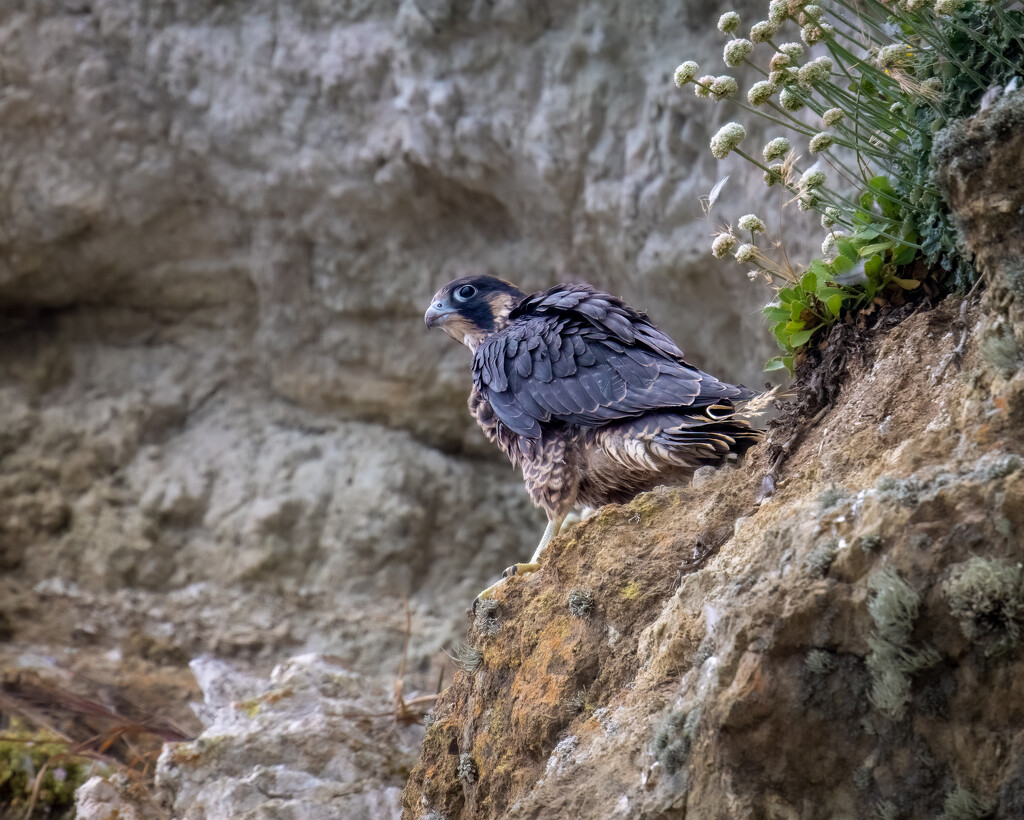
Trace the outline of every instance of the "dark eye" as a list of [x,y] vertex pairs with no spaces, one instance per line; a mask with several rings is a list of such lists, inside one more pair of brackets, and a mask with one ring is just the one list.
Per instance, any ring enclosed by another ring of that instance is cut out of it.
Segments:
[[458,299],[463,301],[472,297],[476,292],[476,287],[468,285],[460,287],[456,294]]

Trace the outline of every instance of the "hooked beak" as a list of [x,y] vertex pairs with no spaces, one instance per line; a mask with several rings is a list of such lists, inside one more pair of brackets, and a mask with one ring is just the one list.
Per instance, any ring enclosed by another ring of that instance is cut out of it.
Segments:
[[442,324],[448,319],[446,318],[456,311],[446,306],[443,302],[436,302],[429,307],[424,315],[425,324],[427,328],[432,328]]

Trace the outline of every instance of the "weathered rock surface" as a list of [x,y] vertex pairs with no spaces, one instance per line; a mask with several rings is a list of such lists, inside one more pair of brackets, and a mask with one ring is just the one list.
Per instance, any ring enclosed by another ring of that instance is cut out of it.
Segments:
[[734,379],[755,380],[769,342],[753,316],[758,299],[739,274],[711,273],[697,200],[719,172],[704,148],[716,117],[670,85],[669,72],[696,39],[687,6],[587,2],[550,7],[527,3],[247,3],[55,0],[0,8],[0,154],[0,565],[12,587],[0,614],[14,642],[36,641],[50,619],[49,644],[67,645],[79,615],[98,646],[144,647],[177,664],[204,652],[272,659],[303,647],[331,649],[368,675],[394,666],[403,640],[402,598],[409,595],[415,617],[410,670],[426,672],[437,647],[457,633],[462,601],[533,544],[541,524],[514,473],[498,460],[466,415],[467,353],[421,327],[424,302],[441,281],[467,270],[491,269],[532,288],[574,275],[614,289],[647,307],[702,364]]
[[[466,414],[467,353],[421,327],[425,301],[442,281],[470,270],[491,270],[533,288],[576,276],[613,289],[651,312],[698,363],[729,378],[755,383],[771,345],[756,317],[759,298],[739,272],[713,268],[697,201],[721,172],[705,149],[725,113],[671,87],[670,72],[708,33],[691,22],[708,11],[691,4],[390,2],[43,1],[0,5],[0,581],[0,677],[28,670],[60,686],[72,671],[78,684],[99,677],[103,696],[142,703],[153,713],[189,726],[187,661],[207,653],[262,669],[296,652],[329,651],[372,688],[395,675],[406,638],[405,598],[412,613],[407,686],[433,686],[446,662],[437,649],[461,633],[464,602],[534,545],[542,524],[513,472],[489,448]],[[174,696],[161,705],[148,696],[154,678],[172,680]],[[96,805],[119,799],[117,787],[93,784]]]
[[293,658],[275,669],[268,681],[250,680],[215,660],[201,659],[192,665],[205,694],[201,713],[208,726],[194,742],[166,746],[157,766],[157,784],[168,796],[172,816],[192,820],[223,818],[291,817],[329,820],[338,817],[368,820],[398,815],[400,792],[416,755],[423,728],[417,725],[394,725],[387,693],[372,690],[361,678],[323,656],[310,655]]
[[1024,154],[1020,129],[1006,129],[1006,109],[989,111],[961,127],[973,151],[942,170],[958,186],[965,236],[991,280],[981,304],[952,297],[868,341],[854,360],[838,401],[805,430],[787,461],[777,494],[759,507],[752,504],[767,465],[764,450],[753,450],[742,470],[714,475],[694,488],[657,491],[620,508],[611,507],[552,542],[539,573],[510,581],[497,596],[497,606],[469,632],[471,664],[439,701],[403,800],[406,818],[829,818],[1020,817],[1024,811],[1024,568],[1024,372],[1019,348],[1021,291],[1013,284],[1024,250],[1020,242],[1021,191],[1005,184],[1004,164]]

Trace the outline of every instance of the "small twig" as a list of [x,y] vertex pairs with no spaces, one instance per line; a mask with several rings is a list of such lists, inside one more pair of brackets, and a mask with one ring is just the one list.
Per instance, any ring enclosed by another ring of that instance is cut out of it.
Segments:
[[[955,364],[959,371],[965,350],[968,333],[967,314],[970,296],[970,292],[961,303],[958,317],[954,321],[954,326],[960,328],[961,332],[959,342],[951,352],[945,356],[937,372],[933,375],[932,384],[938,384],[944,377],[950,366]],[[978,287],[976,282],[974,287]]]

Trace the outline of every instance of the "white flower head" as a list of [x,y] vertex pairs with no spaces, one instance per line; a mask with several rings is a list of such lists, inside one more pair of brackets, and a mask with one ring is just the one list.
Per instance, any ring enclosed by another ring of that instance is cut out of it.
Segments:
[[828,57],[822,56],[806,64],[799,69],[798,76],[799,83],[806,88],[811,88],[826,83],[830,80],[833,65],[832,60]]
[[832,146],[835,140],[834,136],[827,132],[819,132],[810,139],[809,144],[809,150],[812,155],[826,150]]
[[738,239],[730,233],[722,233],[717,236],[713,242],[712,247],[712,255],[716,258],[722,258],[733,250],[738,243]]
[[756,247],[752,244],[747,243],[739,245],[734,254],[734,257],[738,262],[745,263],[752,261],[756,255]]
[[820,205],[821,201],[820,197],[815,192],[811,192],[800,196],[797,203],[800,211],[804,212],[816,209]]
[[696,96],[706,98],[710,97],[711,93],[711,86],[715,81],[715,77],[711,75],[705,75],[696,80],[695,91]]
[[897,68],[909,61],[913,53],[909,46],[904,43],[898,43],[885,46],[879,49],[876,59],[876,63],[879,68],[886,70]]
[[733,77],[726,75],[722,75],[715,78],[711,85],[711,95],[717,102],[737,93],[739,88],[737,81]]
[[845,113],[841,108],[832,108],[825,111],[822,116],[823,122],[826,127],[831,127],[837,124],[843,120]]
[[769,70],[774,72],[781,70],[790,66],[792,61],[788,55],[776,52],[769,61]]
[[774,163],[769,165],[763,176],[763,180],[768,187],[771,187],[777,183],[782,181],[784,172],[784,165],[781,163]]
[[823,15],[824,11],[821,6],[814,4],[809,4],[804,7],[802,13],[807,19],[813,22],[819,21]]
[[798,74],[797,70],[791,67],[785,67],[778,70],[769,72],[769,81],[778,87],[786,87],[798,84]]
[[678,66],[674,73],[674,81],[676,86],[681,88],[694,79],[699,69],[699,65],[693,61],[686,61]]
[[824,185],[826,181],[826,175],[819,169],[817,163],[802,174],[799,184],[802,191],[811,191]]
[[748,102],[755,107],[765,104],[770,101],[772,97],[777,91],[775,84],[769,81],[759,81],[750,88],[747,95]]
[[934,7],[935,14],[942,16],[949,16],[956,13],[960,9],[963,4],[963,0],[935,0]]
[[823,22],[804,25],[801,29],[801,39],[810,46],[822,42],[832,36],[835,30],[831,25]]
[[785,157],[791,149],[791,144],[788,138],[784,137],[778,137],[769,141],[763,148],[763,156],[766,162],[768,162]]
[[718,24],[718,29],[725,34],[731,34],[739,28],[741,21],[740,16],[735,12],[731,11],[723,14],[720,18]]
[[792,91],[790,87],[782,88],[779,99],[781,106],[788,111],[793,112],[800,110],[804,106],[804,102],[800,95]]
[[723,126],[712,138],[710,142],[711,152],[716,159],[723,159],[745,139],[746,132],[743,126],[735,122],[730,122]]
[[791,62],[795,63],[802,57],[804,49],[799,43],[791,42],[789,43],[784,43],[778,47],[778,52],[785,55],[790,58]]
[[747,214],[739,218],[738,223],[739,230],[747,231],[753,233],[766,232],[766,227],[764,221],[754,214]]
[[770,0],[768,18],[770,22],[778,26],[782,24],[789,16],[788,5],[786,0]]
[[725,63],[729,67],[738,67],[751,52],[753,48],[753,44],[747,39],[738,38],[728,41],[725,46],[723,54]]
[[750,40],[754,43],[759,43],[768,42],[779,31],[779,25],[769,20],[770,21],[761,21],[752,26],[750,33]]
[[840,231],[831,231],[825,238],[821,246],[822,254],[827,257],[831,257],[837,249],[838,240],[847,236],[846,232]]

